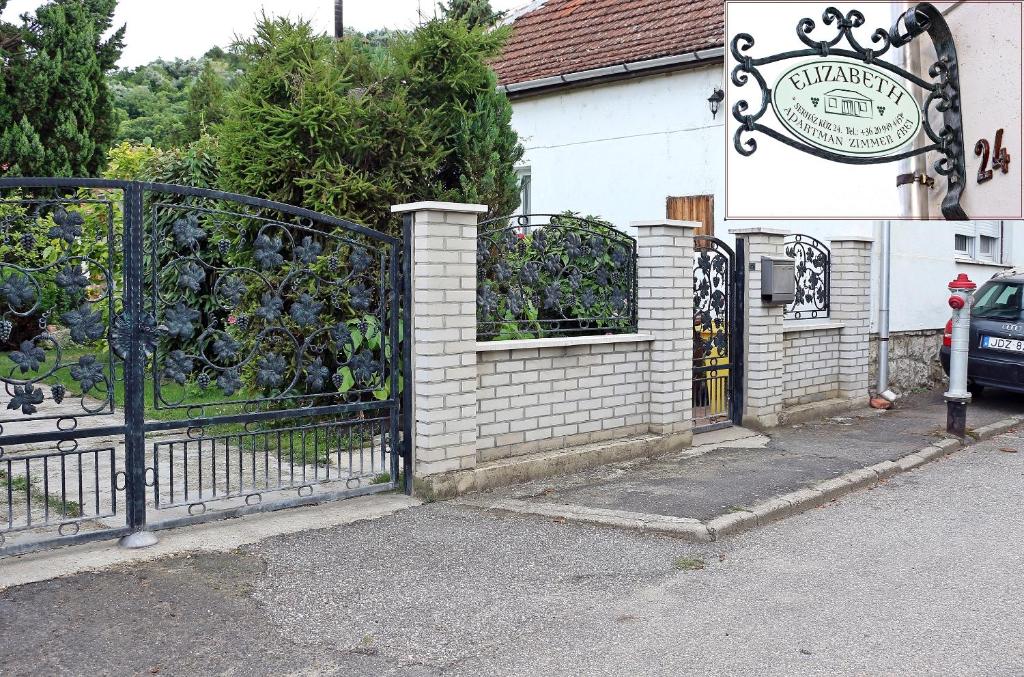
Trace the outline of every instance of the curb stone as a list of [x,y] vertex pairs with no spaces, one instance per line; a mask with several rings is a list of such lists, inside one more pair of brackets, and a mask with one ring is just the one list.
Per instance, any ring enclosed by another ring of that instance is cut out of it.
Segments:
[[[956,439],[942,439],[933,444],[899,458],[895,461],[884,461],[816,484],[809,488],[777,497],[751,508],[751,513],[773,515],[773,506],[778,499],[787,499],[791,505],[787,515],[794,515],[824,504],[859,489],[874,486],[880,481],[922,466],[927,463],[950,454],[973,443]],[[1003,419],[974,430],[973,441],[980,442],[1006,432],[1024,421],[1024,417],[1013,416]],[[711,529],[712,519],[708,524],[714,541],[720,535],[726,535],[734,532]],[[765,524],[765,520],[758,519],[757,525]]]
[[1024,421],[1023,416],[1012,416],[974,430],[970,440],[943,439],[892,461],[883,461],[798,490],[777,496],[750,507],[722,514],[703,522],[695,519],[637,513],[570,505],[541,503],[512,499],[494,501],[483,497],[461,498],[457,502],[486,510],[560,518],[570,521],[595,524],[674,536],[690,542],[717,542],[721,537],[740,533],[826,504],[857,490],[875,486],[882,481],[949,455],[958,450],[1008,431]]

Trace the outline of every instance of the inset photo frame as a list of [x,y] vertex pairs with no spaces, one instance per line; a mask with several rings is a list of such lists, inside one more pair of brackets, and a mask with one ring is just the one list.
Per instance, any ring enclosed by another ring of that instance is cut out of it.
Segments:
[[1022,2],[1014,0],[921,3],[861,1],[845,5],[817,2],[726,1],[726,219],[854,219],[951,220],[1024,218],[1021,171],[1022,147]]

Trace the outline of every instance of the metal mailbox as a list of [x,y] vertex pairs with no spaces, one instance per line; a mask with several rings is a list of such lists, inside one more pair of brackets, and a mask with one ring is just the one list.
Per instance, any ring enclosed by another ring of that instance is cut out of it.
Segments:
[[773,305],[785,305],[793,303],[795,296],[795,263],[794,259],[784,258],[761,257],[761,291],[762,299],[767,303]]

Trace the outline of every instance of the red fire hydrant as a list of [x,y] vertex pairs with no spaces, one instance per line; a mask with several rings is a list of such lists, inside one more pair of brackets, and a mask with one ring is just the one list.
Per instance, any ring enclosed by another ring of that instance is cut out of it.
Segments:
[[971,299],[977,286],[965,273],[961,273],[947,286],[950,293],[948,304],[952,310],[950,362],[949,371],[949,390],[944,394],[947,404],[947,432],[961,438],[965,436],[967,403],[972,399],[967,386]]

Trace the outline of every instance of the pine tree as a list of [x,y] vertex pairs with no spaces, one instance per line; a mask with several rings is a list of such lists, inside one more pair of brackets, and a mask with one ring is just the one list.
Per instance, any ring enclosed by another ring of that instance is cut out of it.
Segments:
[[[0,21],[0,60],[5,64],[0,85],[0,172],[12,175],[62,176],[98,174],[104,165],[107,149],[115,134],[116,120],[105,75],[114,68],[123,46],[124,26],[105,40],[101,37],[111,26],[117,0],[55,0],[36,9],[34,17],[28,15],[17,25]],[[0,0],[0,15],[6,8],[7,0]]]
[[197,140],[212,126],[220,123],[223,119],[225,114],[223,77],[217,72],[211,62],[207,61],[199,77],[191,87],[188,96],[188,107],[184,120],[184,125],[189,141]]
[[522,157],[523,149],[511,124],[512,110],[506,95],[498,91],[496,77],[488,62],[498,55],[509,35],[508,28],[490,30],[483,27],[470,28],[460,20],[445,19],[428,22],[411,34],[397,39],[393,50],[412,97],[428,117],[440,147],[448,149],[438,174],[446,199],[487,204],[490,217],[511,214],[518,207],[520,198],[515,165]]
[[504,16],[504,12],[496,12],[492,9],[489,0],[449,0],[448,4],[438,3],[443,15],[446,19],[464,20],[470,28],[481,26],[486,27],[494,27]]
[[254,38],[243,45],[249,64],[228,101],[225,121],[217,128],[222,183],[227,190],[263,196],[348,218],[381,229],[396,228],[388,205],[426,199],[485,203],[495,216],[511,213],[520,203],[515,166],[524,153],[511,124],[511,107],[487,62],[498,54],[508,34],[507,29],[469,28],[463,20],[433,20],[410,34],[396,34],[382,50],[354,36],[341,41],[315,34],[308,23],[277,19],[261,21]]

